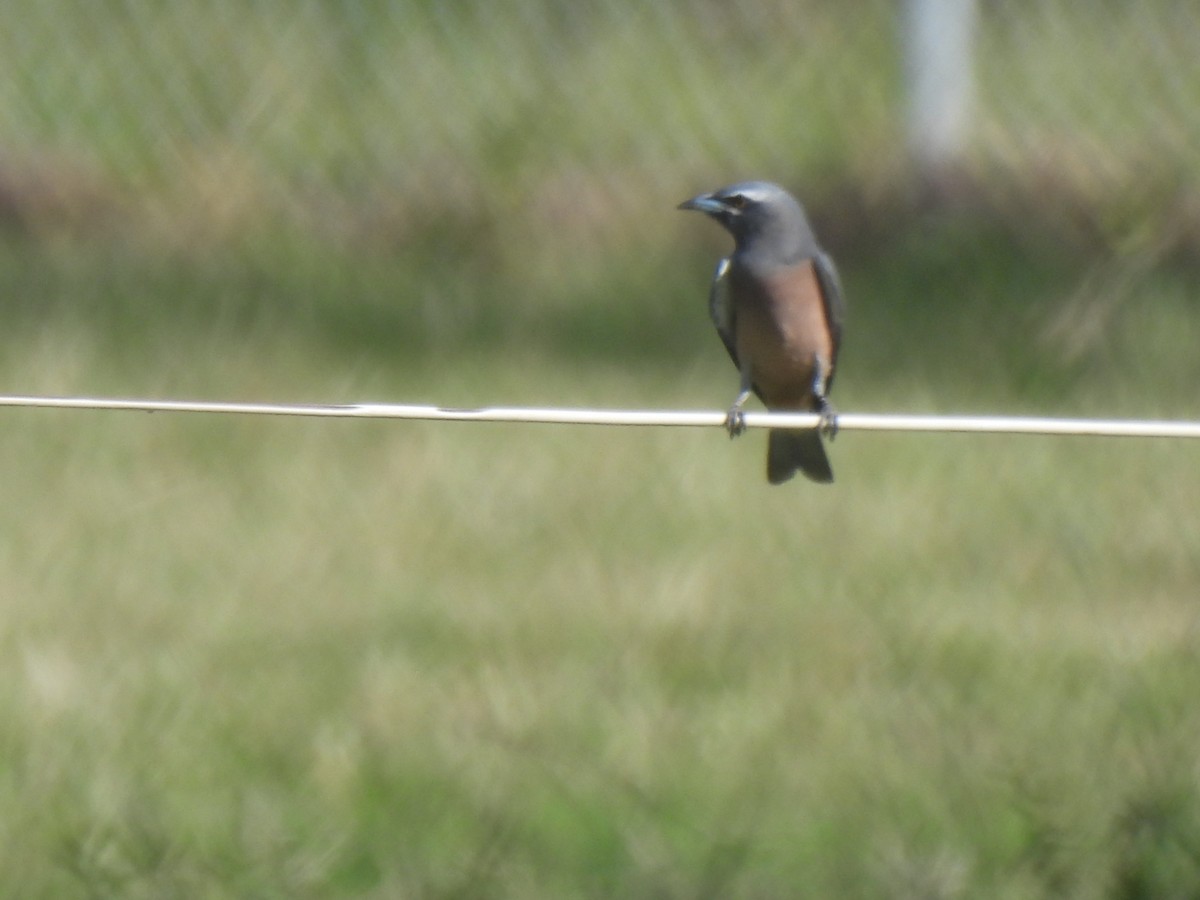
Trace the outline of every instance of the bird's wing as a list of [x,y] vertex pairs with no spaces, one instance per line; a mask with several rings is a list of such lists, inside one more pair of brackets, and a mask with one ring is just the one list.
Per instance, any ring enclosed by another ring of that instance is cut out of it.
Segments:
[[814,267],[820,286],[825,315],[831,338],[833,358],[830,362],[831,369],[830,378],[831,384],[841,343],[845,308],[840,279],[832,259],[823,252],[819,252],[814,259]]
[[709,300],[709,313],[714,326],[733,362],[740,370],[740,364],[736,353],[734,313],[728,290],[728,274],[730,266],[730,258],[723,258],[718,262],[712,281]]

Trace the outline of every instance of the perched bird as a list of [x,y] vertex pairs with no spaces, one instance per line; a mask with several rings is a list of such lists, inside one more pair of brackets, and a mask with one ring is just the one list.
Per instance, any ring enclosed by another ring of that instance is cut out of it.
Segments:
[[788,481],[798,469],[815,482],[833,482],[833,474],[821,440],[822,431],[832,437],[836,432],[836,414],[828,399],[841,341],[844,306],[839,279],[831,258],[818,246],[801,204],[779,185],[760,181],[744,181],[682,202],[680,209],[701,211],[716,220],[733,236],[734,253],[718,262],[710,291],[709,312],[717,331],[740,374],[740,390],[725,421],[732,438],[745,429],[742,407],[752,391],[771,410],[820,412],[822,422],[816,430],[771,429],[768,439],[767,478],[772,485]]

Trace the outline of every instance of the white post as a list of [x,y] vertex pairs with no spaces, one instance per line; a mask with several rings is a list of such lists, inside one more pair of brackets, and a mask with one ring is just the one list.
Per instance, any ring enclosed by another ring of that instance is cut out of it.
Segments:
[[968,138],[974,94],[973,47],[978,8],[977,0],[905,0],[905,60],[908,101],[908,140],[910,152],[923,175],[934,179],[952,169],[962,159]]

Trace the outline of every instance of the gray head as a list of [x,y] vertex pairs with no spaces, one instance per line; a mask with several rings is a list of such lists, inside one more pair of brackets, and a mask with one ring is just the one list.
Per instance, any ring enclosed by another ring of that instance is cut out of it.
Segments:
[[819,252],[802,206],[791,194],[777,184],[761,181],[745,181],[724,187],[710,193],[702,194],[682,203],[678,209],[699,210],[719,222],[734,237],[737,253],[767,256],[780,263],[814,255]]

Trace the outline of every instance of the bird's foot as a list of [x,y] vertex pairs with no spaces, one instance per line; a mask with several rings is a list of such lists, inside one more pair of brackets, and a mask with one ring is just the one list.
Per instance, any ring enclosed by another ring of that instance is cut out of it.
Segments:
[[820,416],[818,424],[818,431],[832,441],[836,436],[838,432],[837,410],[826,398],[822,398],[820,402],[819,412]]
[[724,426],[728,432],[731,439],[735,438],[741,435],[746,429],[745,418],[745,414],[739,405],[734,405],[728,412],[724,424]]

